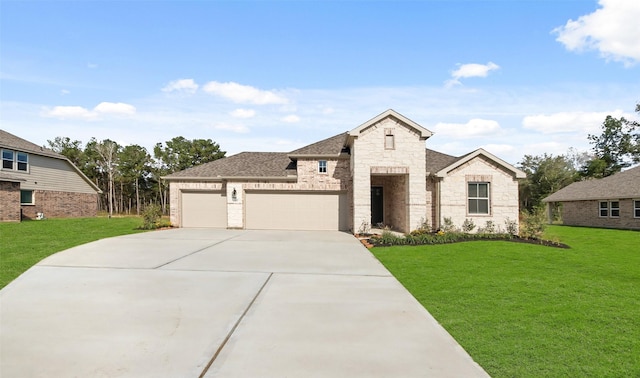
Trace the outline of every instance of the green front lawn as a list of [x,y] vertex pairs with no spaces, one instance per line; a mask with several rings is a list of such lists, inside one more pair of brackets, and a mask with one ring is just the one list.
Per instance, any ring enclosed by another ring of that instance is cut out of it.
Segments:
[[58,219],[49,219],[41,221],[26,221],[19,223],[0,223],[0,289],[32,266],[44,258],[59,251],[103,238],[140,232],[137,228],[141,226],[142,222],[140,218],[133,217],[113,218],[98,217],[94,218]]
[[549,226],[544,237],[571,245],[571,250],[500,241],[485,241],[429,246],[403,246],[371,249],[374,254],[432,314],[492,377],[640,377],[640,232],[556,226]]

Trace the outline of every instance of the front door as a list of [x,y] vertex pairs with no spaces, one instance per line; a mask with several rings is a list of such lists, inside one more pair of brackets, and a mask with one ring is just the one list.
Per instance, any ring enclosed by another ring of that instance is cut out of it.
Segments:
[[371,226],[374,227],[378,224],[384,223],[383,212],[383,187],[379,186],[371,186]]

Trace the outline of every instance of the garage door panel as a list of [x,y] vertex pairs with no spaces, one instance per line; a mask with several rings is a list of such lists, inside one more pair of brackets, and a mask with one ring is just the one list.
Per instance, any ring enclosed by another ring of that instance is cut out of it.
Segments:
[[347,230],[347,225],[346,193],[295,193],[255,192],[246,194],[246,227],[252,229],[276,229],[299,230]]
[[201,191],[197,192],[184,192],[181,194],[182,208],[182,227],[200,227],[223,228],[227,228],[227,205],[226,196],[221,192],[216,192]]

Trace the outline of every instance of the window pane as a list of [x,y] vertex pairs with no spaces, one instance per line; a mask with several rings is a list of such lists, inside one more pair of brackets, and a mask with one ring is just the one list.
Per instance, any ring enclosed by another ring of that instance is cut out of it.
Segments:
[[20,193],[21,200],[21,204],[33,204],[33,191],[21,190]]
[[477,203],[478,201],[474,199],[470,199],[468,200],[469,212],[470,214],[474,214],[478,213],[478,207]]
[[22,162],[27,163],[28,161],[28,155],[26,153],[18,152],[17,155],[17,160],[18,162]]
[[478,213],[485,214],[489,214],[489,204],[488,200],[478,200]]
[[478,197],[484,198],[488,198],[488,184],[478,184]]
[[13,151],[7,150],[2,150],[2,159],[13,160]]
[[2,165],[3,168],[8,169],[13,169],[13,161],[11,160],[3,160]]
[[472,184],[468,184],[468,196],[471,197],[478,197],[478,185],[474,183],[470,183]]
[[27,171],[27,163],[23,163],[19,162],[17,165],[17,169],[20,171]]

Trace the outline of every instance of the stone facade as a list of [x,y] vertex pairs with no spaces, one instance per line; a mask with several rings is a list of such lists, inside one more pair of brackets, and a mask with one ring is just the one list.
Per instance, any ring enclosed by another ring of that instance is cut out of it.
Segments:
[[0,222],[6,221],[9,222],[18,222],[21,220],[20,211],[20,183],[14,182],[0,181]]
[[599,208],[599,201],[595,200],[585,201],[568,201],[562,203],[562,220],[564,225],[594,227],[608,228],[631,229],[640,230],[640,218],[634,218],[634,200],[630,199],[619,199],[620,213],[620,217],[600,217]]
[[[496,227],[504,229],[506,220],[518,222],[519,212],[518,183],[512,173],[505,170],[499,165],[483,157],[479,156],[453,170],[447,177],[441,179],[439,204],[440,212],[437,226],[442,225],[445,217],[450,218],[455,226],[461,227],[466,218],[473,221],[477,228],[485,227],[487,221],[492,221]],[[488,182],[490,186],[489,193],[490,210],[488,215],[468,214],[468,195],[467,190],[469,182]]]
[[94,217],[97,215],[97,208],[98,194],[50,191],[35,190],[33,194],[34,198],[34,205],[21,205],[22,219],[35,219],[38,213],[43,213],[45,217],[50,218]]
[[[371,222],[371,197],[372,173],[376,176],[376,180],[384,180],[378,177],[385,176],[394,177],[399,174],[405,174],[405,179],[386,182],[404,182],[400,186],[404,191],[393,196],[396,207],[389,215],[388,221],[401,231],[408,232],[416,228],[427,213],[426,205],[427,201],[425,186],[426,177],[425,154],[425,144],[418,131],[408,127],[393,117],[387,117],[361,131],[354,140],[351,150],[351,165],[353,188],[353,225],[357,228],[362,224]],[[393,148],[389,148],[385,141],[388,135],[393,135]]]

